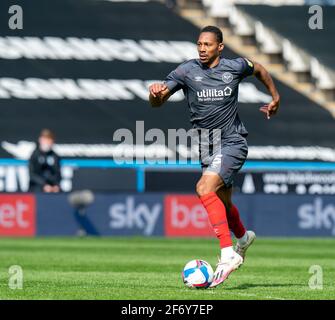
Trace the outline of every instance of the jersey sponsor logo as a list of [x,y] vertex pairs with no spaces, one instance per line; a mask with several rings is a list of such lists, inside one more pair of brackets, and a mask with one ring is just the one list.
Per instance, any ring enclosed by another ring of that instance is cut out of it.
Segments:
[[197,94],[198,98],[202,98],[217,97],[222,97],[224,96],[224,92],[223,90],[213,89],[203,89],[205,90],[197,91]]
[[211,89],[205,89],[197,92],[198,101],[204,102],[208,101],[212,101],[223,100],[224,96],[230,96],[232,92],[232,89],[228,86],[223,89],[225,90]]
[[231,82],[233,79],[233,75],[231,73],[227,72],[223,73],[222,77],[222,81],[227,84]]
[[225,86],[224,93],[225,96],[230,96],[232,92],[232,90],[228,85],[226,88]]

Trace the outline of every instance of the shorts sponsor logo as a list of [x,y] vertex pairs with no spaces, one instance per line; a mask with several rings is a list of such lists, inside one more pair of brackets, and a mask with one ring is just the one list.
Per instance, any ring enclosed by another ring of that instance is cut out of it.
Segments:
[[35,197],[31,195],[0,195],[0,236],[35,236],[35,216],[36,214]]
[[213,230],[209,223],[207,214],[203,206],[197,196],[189,195],[169,195],[165,197],[165,232],[166,236],[213,236],[214,234]]

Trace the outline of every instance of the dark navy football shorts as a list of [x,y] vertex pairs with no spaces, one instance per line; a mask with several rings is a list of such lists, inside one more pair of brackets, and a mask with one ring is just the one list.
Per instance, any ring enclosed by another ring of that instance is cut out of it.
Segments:
[[220,143],[216,144],[219,146],[212,146],[212,150],[206,151],[200,144],[199,148],[201,165],[203,170],[203,174],[217,173],[222,179],[226,187],[231,187],[233,183],[234,178],[238,172],[242,167],[246,160],[248,152],[248,148],[247,141],[245,136],[237,132],[233,132],[228,136],[223,138]]

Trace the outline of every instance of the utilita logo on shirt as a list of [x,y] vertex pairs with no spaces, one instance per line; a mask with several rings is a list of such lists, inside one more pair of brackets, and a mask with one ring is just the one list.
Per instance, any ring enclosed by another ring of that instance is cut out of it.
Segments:
[[229,96],[231,95],[232,91],[232,89],[228,86],[223,89],[225,90],[211,89],[205,89],[201,91],[197,91],[197,95],[198,99],[199,102],[214,101],[219,101],[224,99],[224,97]]

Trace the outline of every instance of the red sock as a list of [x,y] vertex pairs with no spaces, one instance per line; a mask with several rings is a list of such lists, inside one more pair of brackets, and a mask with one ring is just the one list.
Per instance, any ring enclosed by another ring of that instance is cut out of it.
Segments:
[[226,215],[226,210],[224,205],[220,199],[214,191],[210,193],[200,197],[200,199],[208,214],[209,220],[220,242],[220,247],[223,248],[227,247],[232,246],[232,242]]
[[240,218],[239,212],[236,206],[234,205],[230,208],[232,209],[228,212],[227,213],[227,218],[229,226],[229,227],[232,231],[234,234],[236,238],[240,238],[245,234],[246,230]]

